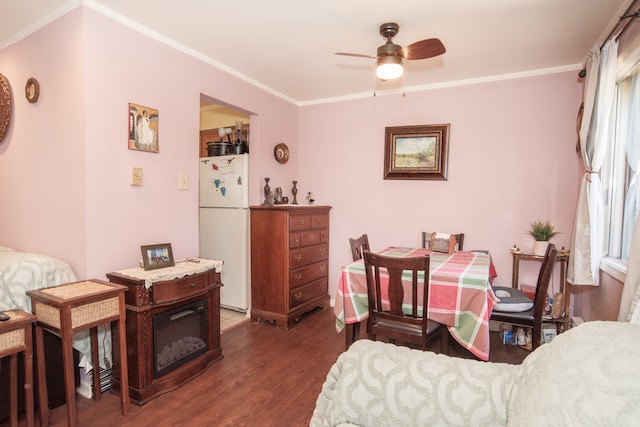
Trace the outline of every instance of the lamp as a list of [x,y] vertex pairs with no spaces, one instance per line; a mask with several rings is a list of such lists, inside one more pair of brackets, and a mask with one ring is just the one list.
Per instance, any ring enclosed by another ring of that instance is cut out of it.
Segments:
[[376,73],[377,77],[383,80],[390,80],[398,78],[403,75],[403,71],[402,58],[399,56],[391,55],[389,56],[381,56],[377,61],[377,66]]

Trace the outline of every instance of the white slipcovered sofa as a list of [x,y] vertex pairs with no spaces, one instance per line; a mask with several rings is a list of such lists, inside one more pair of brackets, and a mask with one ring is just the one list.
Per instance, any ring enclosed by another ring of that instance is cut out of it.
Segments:
[[470,426],[590,426],[595,425],[640,426],[640,325],[620,322],[586,322],[560,335],[527,356],[520,366],[457,358],[366,340],[357,341],[337,361],[330,370],[317,401],[310,426],[443,426],[447,425]]

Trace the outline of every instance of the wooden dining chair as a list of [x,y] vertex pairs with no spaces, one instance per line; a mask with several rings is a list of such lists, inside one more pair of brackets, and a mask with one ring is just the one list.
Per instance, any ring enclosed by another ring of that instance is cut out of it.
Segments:
[[[446,354],[448,346],[448,334],[445,326],[437,322],[428,319],[426,304],[429,292],[429,273],[430,259],[428,255],[424,256],[403,258],[380,255],[364,250],[364,257],[368,295],[368,302],[369,314],[367,328],[370,339],[375,340],[379,337],[385,337],[391,343],[417,347],[423,350],[427,350],[427,343],[437,336],[441,336],[441,351]],[[385,269],[389,275],[388,288],[389,306],[383,305],[381,296],[383,292],[381,278]],[[403,272],[410,275],[409,281],[410,285],[405,289],[402,278]],[[419,273],[423,273],[420,280]],[[404,293],[408,293],[407,299]]]
[[364,250],[370,250],[368,238],[367,234],[363,234],[357,238],[349,238],[350,248],[351,246],[352,257],[354,262],[358,260],[362,259]]
[[[543,312],[548,300],[548,289],[554,266],[557,256],[557,250],[554,244],[549,243],[540,270],[538,277],[533,307],[525,311],[499,311],[494,308],[491,315],[490,320],[503,323],[508,323],[517,326],[532,328],[532,349],[534,350],[540,345],[542,334]],[[492,287],[497,296],[502,292],[509,293],[511,298],[518,300],[522,298],[527,298],[523,292],[517,289],[508,287]]]
[[[423,231],[422,234],[422,247],[430,249],[431,248],[430,246],[432,233],[428,233]],[[457,247],[457,251],[463,251],[464,233],[460,233],[458,234],[454,234],[454,235],[456,239]]]

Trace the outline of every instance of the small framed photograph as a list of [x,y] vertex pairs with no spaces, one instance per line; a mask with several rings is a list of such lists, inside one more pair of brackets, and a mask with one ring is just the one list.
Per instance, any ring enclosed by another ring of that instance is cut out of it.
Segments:
[[175,265],[171,244],[170,243],[142,246],[141,247],[144,270],[152,270],[166,267],[170,267]]
[[129,136],[128,149],[157,153],[159,152],[158,133],[158,129],[159,111],[155,109],[136,104],[129,103]]
[[385,127],[384,179],[419,180],[447,180],[449,133],[450,124],[442,124],[438,125],[424,125],[393,127]]

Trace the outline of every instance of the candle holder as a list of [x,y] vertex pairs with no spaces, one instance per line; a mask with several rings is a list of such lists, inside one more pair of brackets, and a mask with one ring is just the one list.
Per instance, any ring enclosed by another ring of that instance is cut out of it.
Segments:
[[267,177],[263,179],[265,179],[264,192],[265,202],[264,200],[263,206],[272,204],[272,201],[270,204],[269,201],[270,199],[273,200],[273,195],[271,194],[271,190],[269,184],[270,178]]
[[293,196],[293,200],[292,203],[293,205],[297,205],[298,204],[297,199],[297,190],[298,192],[296,185],[297,185],[297,181],[294,180],[292,183],[293,183],[293,186],[291,192]]

